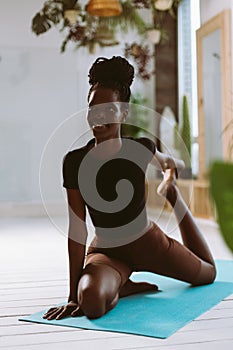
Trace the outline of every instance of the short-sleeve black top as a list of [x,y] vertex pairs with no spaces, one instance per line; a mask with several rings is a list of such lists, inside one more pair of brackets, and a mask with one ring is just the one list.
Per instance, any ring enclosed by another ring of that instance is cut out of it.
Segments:
[[[91,158],[83,175],[82,167],[90,149],[94,147],[95,140],[91,139],[84,147],[68,152],[63,159],[63,187],[70,189],[79,189],[87,207],[94,226],[100,228],[115,228],[127,225],[140,215],[140,223],[137,223],[137,228],[141,230],[146,226],[147,220],[146,210],[145,175],[147,167],[156,151],[155,143],[148,138],[144,137],[138,138],[126,137],[122,139],[122,145],[120,151],[111,159],[106,160],[100,164],[97,159]],[[133,189],[131,201],[122,208],[114,212],[108,210],[104,211],[96,205],[88,201],[88,196],[83,192],[88,191],[89,184],[94,181],[97,192],[100,197],[103,201],[111,206],[112,201],[116,200],[118,195],[117,190],[117,183],[123,179],[131,183]],[[80,184],[80,180],[84,177],[86,191]],[[82,171],[82,177],[79,176]]]

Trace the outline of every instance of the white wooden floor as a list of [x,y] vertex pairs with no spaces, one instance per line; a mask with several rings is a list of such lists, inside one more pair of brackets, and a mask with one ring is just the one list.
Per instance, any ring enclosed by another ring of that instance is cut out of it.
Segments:
[[[28,323],[18,321],[19,316],[26,315],[48,307],[56,303],[64,301],[67,296],[67,255],[66,238],[62,236],[47,218],[9,218],[0,220],[1,231],[0,238],[0,349],[51,350],[69,349],[88,350],[92,348],[104,350],[121,349],[145,349],[150,350],[158,348],[177,350],[205,350],[210,349],[233,350],[233,295],[229,297],[170,337],[164,340],[146,337],[116,333],[84,330]],[[218,228],[215,222],[204,220],[197,220],[203,231],[216,259],[233,259],[232,255],[225,245],[218,232]],[[167,215],[160,217],[160,224],[165,228],[167,221]],[[171,234],[177,237],[177,230]],[[173,218],[169,225],[174,225]]]

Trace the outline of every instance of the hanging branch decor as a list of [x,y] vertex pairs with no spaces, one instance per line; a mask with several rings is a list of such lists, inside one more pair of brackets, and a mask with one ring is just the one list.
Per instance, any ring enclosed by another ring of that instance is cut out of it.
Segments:
[[[119,31],[125,33],[130,30],[136,30],[142,41],[148,40],[147,35],[147,29],[160,31],[163,38],[162,18],[165,11],[160,11],[155,8],[156,0],[115,0],[110,3],[108,0],[90,0],[84,7],[79,4],[78,0],[47,0],[40,11],[33,16],[31,30],[37,35],[41,35],[49,31],[52,27],[56,27],[65,37],[61,46],[61,52],[65,51],[68,43],[73,42],[78,50],[79,47],[87,47],[90,53],[94,52],[96,45],[101,47],[114,46],[119,44],[116,35]],[[134,43],[125,45],[125,55],[131,56],[134,60],[138,67],[138,75],[143,79],[148,79],[153,72],[149,72],[147,67],[150,60],[154,55],[150,53],[148,45],[144,45]],[[140,13],[141,9],[152,11],[153,17],[159,23],[155,23],[153,28],[148,28]],[[169,11],[170,16],[175,14],[174,10],[182,0],[173,0],[173,4]],[[93,12],[94,9],[99,15],[92,16],[89,12]],[[152,41],[153,45],[159,41]],[[111,17],[106,15],[111,13]],[[136,50],[139,53],[135,54]]]
[[66,37],[61,47],[61,52],[65,51],[67,43],[70,41],[77,43],[77,47],[86,46],[92,51],[93,45],[98,44],[101,46],[111,46],[119,44],[115,37],[116,32],[119,30],[125,33],[130,29],[136,29],[140,35],[145,31],[146,25],[145,23],[134,6],[134,2],[128,0],[126,1],[120,1],[122,10],[121,15],[109,17],[103,16],[93,16],[88,13],[85,8],[81,8],[77,0],[47,0],[44,4],[43,8],[35,15],[32,21],[32,30],[36,35],[40,35],[48,31],[52,26],[56,26],[61,31],[67,33]]
[[151,53],[148,45],[140,45],[134,42],[130,46],[129,44],[125,44],[125,49],[124,54],[126,58],[132,58],[136,64],[138,69],[137,75],[144,80],[149,80],[152,74],[156,73],[155,72],[149,70],[148,66],[150,63],[151,58],[155,57],[154,53]]

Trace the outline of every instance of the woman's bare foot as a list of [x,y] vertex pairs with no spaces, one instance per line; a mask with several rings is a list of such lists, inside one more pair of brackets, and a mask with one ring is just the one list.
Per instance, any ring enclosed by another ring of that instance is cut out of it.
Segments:
[[165,197],[171,204],[173,206],[175,205],[178,195],[178,189],[176,186],[175,180],[176,176],[176,170],[174,169],[167,169],[164,173],[164,177],[162,182],[160,184],[157,189],[157,193],[161,196]]
[[154,284],[152,284],[145,282],[134,282],[129,279],[122,287],[119,294],[119,297],[125,297],[134,294],[141,293],[149,291],[153,291],[157,292],[158,290],[158,286]]

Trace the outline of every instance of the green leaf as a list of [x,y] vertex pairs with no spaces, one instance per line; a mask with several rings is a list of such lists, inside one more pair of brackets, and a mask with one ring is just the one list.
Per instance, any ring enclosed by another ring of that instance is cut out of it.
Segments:
[[220,161],[217,161],[212,164],[210,171],[210,191],[216,205],[217,216],[221,232],[225,241],[231,250],[233,251],[233,163],[228,163]]
[[74,9],[77,3],[77,0],[62,0],[63,5],[63,9],[66,10],[70,9]]
[[181,130],[180,133],[185,146],[185,149],[183,146],[181,149],[181,156],[185,163],[188,168],[191,164],[191,134],[190,117],[189,112],[188,99],[186,95],[184,95],[183,98],[183,113],[182,117],[183,117]]
[[47,16],[40,13],[37,13],[32,20],[32,30],[35,34],[39,35],[46,32],[47,31],[51,28],[51,26],[47,17]]

